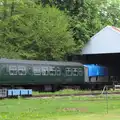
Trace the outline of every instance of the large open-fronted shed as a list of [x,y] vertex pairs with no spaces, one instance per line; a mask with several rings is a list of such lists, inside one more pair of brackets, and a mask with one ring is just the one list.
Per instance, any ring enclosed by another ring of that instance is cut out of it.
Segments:
[[102,64],[108,66],[118,66],[116,67],[120,66],[120,29],[113,26],[107,26],[101,30],[90,39],[87,44],[86,44],[82,50],[82,59],[84,59],[87,63],[91,63]]

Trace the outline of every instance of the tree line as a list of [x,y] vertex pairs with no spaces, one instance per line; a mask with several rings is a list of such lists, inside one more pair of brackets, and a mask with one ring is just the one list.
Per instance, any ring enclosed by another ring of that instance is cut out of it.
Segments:
[[20,59],[25,59],[48,60],[63,60],[65,55],[71,53],[79,52],[86,42],[96,33],[101,29],[107,25],[110,25],[118,27],[120,26],[120,0],[63,0],[0,0],[0,57]]

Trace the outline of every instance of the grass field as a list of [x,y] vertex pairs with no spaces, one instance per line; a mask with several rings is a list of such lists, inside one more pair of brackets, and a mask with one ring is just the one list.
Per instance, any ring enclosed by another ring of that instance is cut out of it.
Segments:
[[[55,92],[37,92],[33,91],[33,95],[43,95],[44,94],[49,95],[62,94],[78,94],[91,93],[100,93],[103,91],[99,90],[93,90],[95,91],[87,90],[81,90],[75,89],[77,90],[69,89],[62,89],[64,90],[60,90]],[[111,90],[108,90],[108,93],[111,93],[120,92],[120,90],[115,91]]]
[[94,120],[120,120],[120,97],[118,96],[109,96],[108,99],[108,115],[106,112],[106,107],[107,109],[106,103],[105,96],[89,97],[84,97],[66,97],[58,98],[52,97],[54,98],[40,99],[22,99],[24,98],[16,99],[10,99],[0,100],[0,120]]

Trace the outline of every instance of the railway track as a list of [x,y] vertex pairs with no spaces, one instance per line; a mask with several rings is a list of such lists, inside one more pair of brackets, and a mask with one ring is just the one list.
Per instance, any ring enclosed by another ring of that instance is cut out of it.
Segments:
[[[94,93],[90,92],[92,93],[82,93],[78,94],[80,93],[76,94],[52,94],[48,95],[50,94],[45,95],[47,94],[37,95],[28,96],[28,97],[26,95],[26,98],[45,98],[56,97],[63,97],[76,96],[94,96],[102,94],[100,93],[102,92]],[[120,92],[116,92],[112,93],[108,93],[106,94],[113,95],[120,95]],[[107,93],[102,93],[105,94]]]

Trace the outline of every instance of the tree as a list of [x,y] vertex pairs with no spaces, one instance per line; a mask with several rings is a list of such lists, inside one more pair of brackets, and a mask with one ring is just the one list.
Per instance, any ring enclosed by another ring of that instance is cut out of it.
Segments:
[[[21,0],[17,1],[13,0],[1,0],[0,9],[0,51],[5,50],[6,52],[6,56],[17,57],[17,56],[26,59],[37,59],[58,60],[63,59],[64,54],[71,53],[76,50],[80,51],[81,49],[88,40],[101,29],[107,25],[113,25],[119,27],[120,25],[120,12],[119,14],[120,8],[120,0],[63,0]],[[13,53],[12,55],[8,53]],[[42,6],[41,4],[42,1]]]
[[9,6],[14,6],[14,8],[10,9],[10,8],[8,9],[12,10],[12,14],[4,19],[4,21],[1,21],[1,28],[5,28],[7,29],[2,29],[2,33],[1,38],[2,38],[2,42],[8,43],[8,48],[17,53],[21,58],[28,59],[35,59],[58,60],[63,59],[63,58],[66,53],[73,52],[75,48],[75,44],[73,39],[72,37],[72,33],[69,29],[68,31],[69,24],[68,20],[69,20],[66,14],[55,7],[54,6],[50,7],[48,4],[46,7],[42,7],[42,5],[41,4],[37,5],[32,1],[24,1],[22,0],[18,1],[12,1]]
[[[120,0],[83,0],[41,0],[44,6],[46,4],[55,5],[61,10],[66,12],[70,17],[70,29],[73,31],[74,35],[74,41],[76,42],[78,50],[79,51],[90,38],[91,37],[99,31],[99,30],[108,25],[120,26]],[[40,0],[35,0],[39,3]]]
[[[8,13],[12,13],[12,11],[10,11],[10,9],[12,5],[12,3],[10,7],[7,1],[8,0],[1,0],[0,3],[0,57],[15,58],[20,58],[20,57],[17,53],[12,50],[13,48],[13,46],[9,44],[6,40],[7,39],[6,36],[6,31],[8,30],[8,26],[10,26],[6,24],[8,24],[7,18],[11,15]],[[11,3],[11,1],[8,2]]]
[[82,3],[78,0],[76,0],[76,1],[73,6],[74,6],[72,10],[68,11],[68,13],[71,17],[71,23],[70,21],[71,28],[74,34],[74,39],[77,45],[78,45],[79,50],[80,52],[81,48],[83,48],[84,45],[90,38],[91,37],[102,28],[101,20],[99,16],[99,7],[94,0],[84,0]]
[[113,0],[115,1],[111,0],[105,0],[107,1],[103,3],[105,4],[101,4],[100,7],[100,13],[99,11],[100,15],[102,24],[105,26],[108,24],[109,25],[120,27],[120,11],[119,13],[120,9],[120,0]]
[[[73,36],[74,40],[77,45],[76,47],[78,51],[82,48],[85,43],[90,39],[90,37],[94,35],[101,27],[102,26],[101,23],[99,15],[99,8],[97,3],[93,0],[45,0],[47,1],[42,1],[43,5],[48,4],[52,5],[56,5],[59,9],[66,12],[70,17],[69,23],[70,25],[69,29],[72,30],[73,34]],[[39,0],[37,0],[37,3],[39,3]]]

